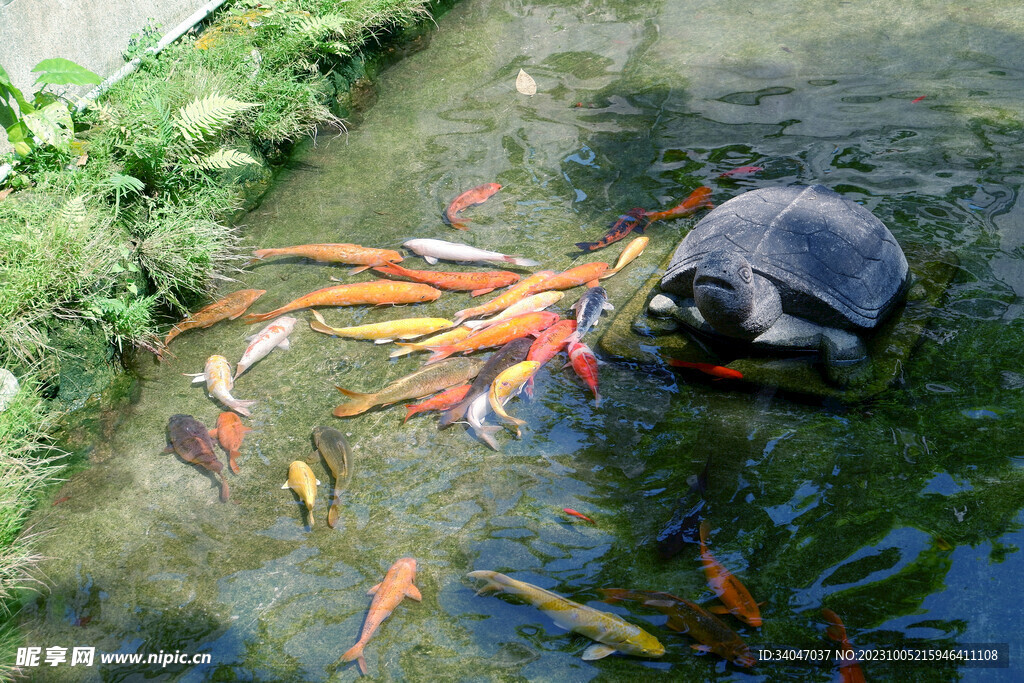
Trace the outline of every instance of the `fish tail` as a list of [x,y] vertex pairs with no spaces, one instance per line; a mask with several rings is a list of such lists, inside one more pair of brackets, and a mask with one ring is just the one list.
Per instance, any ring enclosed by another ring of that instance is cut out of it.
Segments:
[[247,324],[251,324],[266,321],[278,316],[286,312],[284,308],[280,308],[269,312],[261,314],[248,314],[242,318],[242,321]]
[[230,496],[230,492],[228,483],[225,477],[221,473],[220,477],[221,481],[221,487],[220,498],[222,502],[228,502]]
[[597,249],[600,243],[587,243],[583,242],[581,243],[575,243],[575,246],[583,251],[589,252]]
[[343,654],[341,658],[342,662],[349,662],[355,660],[358,662],[360,670],[365,675],[367,671],[365,660],[363,656],[363,650],[364,644],[359,642]]
[[500,426],[490,425],[485,425],[473,430],[479,438],[491,448],[496,451],[500,450],[494,436],[500,429]]
[[238,378],[242,374],[248,369],[248,365],[243,365],[240,363],[237,367],[234,375],[232,379],[233,384]]
[[500,592],[504,589],[503,585],[490,576],[484,576],[485,572],[477,571],[469,572],[468,576],[475,578],[483,578],[487,582],[477,590],[476,595],[478,596],[488,591],[492,590]]
[[523,390],[529,398],[533,399],[533,388],[534,378],[530,377],[527,381],[525,385]]
[[234,474],[239,474],[240,470],[238,465],[236,459],[240,454],[240,450],[230,450],[229,453],[229,466],[231,470]]
[[699,537],[702,544],[706,544],[710,530],[710,524],[707,519],[703,519],[700,524],[699,529]]
[[441,346],[439,347],[427,347],[434,352],[426,361],[425,365],[437,362],[446,358],[457,350],[454,346]]
[[254,400],[242,400],[236,399],[230,402],[225,402],[226,405],[236,412],[246,417],[252,417],[248,407],[253,405],[258,401]]
[[539,266],[541,262],[534,260],[516,256],[504,256],[503,260],[518,266],[529,267]]
[[464,400],[462,402],[443,412],[439,420],[439,428],[445,428],[463,419],[467,410],[469,403]]
[[338,417],[345,417],[359,414],[368,410],[371,406],[370,394],[355,392],[340,387],[336,387],[342,394],[351,399],[349,402],[339,405],[334,409],[333,414]]
[[339,515],[339,507],[337,503],[332,503],[329,508],[328,512],[327,523],[330,529],[335,529]]
[[395,358],[413,353],[421,349],[420,345],[416,344],[395,342],[396,346],[405,347],[392,351],[389,355],[390,358]]

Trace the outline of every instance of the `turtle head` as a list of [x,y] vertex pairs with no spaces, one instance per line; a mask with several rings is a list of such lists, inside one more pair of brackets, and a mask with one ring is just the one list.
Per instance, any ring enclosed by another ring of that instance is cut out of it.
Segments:
[[697,307],[707,323],[721,334],[747,340],[754,339],[774,324],[782,312],[781,303],[778,291],[770,281],[754,272],[750,264],[744,256],[734,251],[716,250],[707,253],[697,267],[693,283],[693,296]]

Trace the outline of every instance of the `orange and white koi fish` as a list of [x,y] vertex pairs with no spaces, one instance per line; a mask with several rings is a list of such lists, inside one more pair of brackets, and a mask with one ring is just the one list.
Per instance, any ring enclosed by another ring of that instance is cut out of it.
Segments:
[[297,320],[289,316],[283,316],[268,325],[256,334],[248,337],[251,341],[237,365],[234,380],[236,380],[247,369],[266,356],[276,347],[286,351],[291,347],[288,337],[293,330]]
[[310,244],[287,247],[262,249],[253,252],[253,259],[250,263],[274,256],[298,256],[317,261],[358,265],[359,267],[352,269],[350,273],[355,274],[376,266],[381,266],[387,263],[402,261],[404,257],[397,251],[393,250],[372,248],[354,244],[342,243],[338,244]]
[[606,279],[614,275],[642,254],[649,242],[649,238],[645,236],[640,236],[631,241],[623,250],[616,262],[615,266],[603,274],[599,279]]
[[233,320],[242,314],[261,296],[266,293],[266,290],[252,289],[243,289],[235,292],[201,309],[184,320],[174,325],[163,342],[164,348],[179,334],[190,329],[208,327],[222,320],[229,319]]
[[705,363],[683,361],[678,359],[670,358],[666,360],[671,367],[694,369],[714,377],[718,380],[723,379],[743,379],[742,372],[726,367]]
[[316,487],[321,483],[316,478],[309,466],[304,462],[297,460],[290,463],[287,481],[280,488],[285,489],[291,488],[297,495],[307,510],[310,530],[314,525],[313,508],[315,504],[316,494]]
[[555,323],[559,318],[557,313],[542,311],[541,312],[529,313],[514,317],[477,332],[456,343],[443,346],[431,347],[433,354],[426,362],[426,364],[434,363],[456,353],[467,354],[480,349],[502,346],[513,340],[536,334]]
[[456,291],[469,291],[473,297],[488,293],[494,290],[508,286],[520,280],[521,275],[508,271],[452,272],[446,272],[427,270],[411,270],[395,264],[375,267],[374,270],[383,274],[402,277],[418,282],[430,285],[443,290]]
[[222,412],[218,417],[216,428],[209,431],[210,438],[216,438],[222,447],[228,452],[230,469],[235,475],[240,472],[236,459],[240,454],[240,447],[246,433],[253,430],[243,424],[237,414],[233,412]]
[[594,287],[598,285],[598,281],[608,268],[608,264],[603,262],[589,262],[569,269],[545,279],[534,286],[530,293],[536,293],[544,291],[568,289],[585,284],[589,287]]
[[322,306],[375,305],[418,303],[435,300],[441,296],[441,291],[425,284],[382,280],[372,281],[334,286],[317,290],[298,298],[279,308],[263,314],[249,314],[243,320],[247,323],[263,322],[289,312],[306,308]]
[[[526,360],[537,361],[542,365],[546,363],[565,347],[569,338],[576,329],[576,321],[571,319],[564,319],[558,321],[538,335],[529,350]],[[526,384],[525,391],[528,396],[533,397],[533,378],[531,377]]]
[[708,585],[725,606],[709,608],[712,613],[729,613],[753,627],[761,627],[762,621],[758,605],[744,585],[710,553],[706,545],[710,527],[709,523],[706,519],[701,522],[700,531],[701,561]]
[[458,195],[448,206],[442,215],[445,221],[454,228],[461,230],[469,230],[465,223],[467,219],[459,220],[456,215],[467,207],[483,203],[503,187],[497,183],[488,183],[473,188]]
[[479,330],[521,314],[542,311],[564,298],[564,292],[558,291],[549,291],[531,295],[513,304],[496,315],[486,319],[466,321],[463,325],[475,330]]
[[232,373],[227,359],[219,355],[212,355],[206,361],[203,373],[185,373],[194,378],[192,383],[206,382],[208,393],[223,404],[241,415],[249,417],[250,413],[248,407],[256,403],[256,400],[240,400],[233,397],[230,392],[233,387]]
[[412,343],[407,343],[395,342],[400,348],[390,353],[388,357],[393,358],[413,353],[417,351],[430,351],[432,346],[440,346],[455,343],[462,340],[474,333],[474,330],[468,327],[461,326],[433,336],[429,338]]
[[505,292],[484,304],[457,312],[454,321],[459,325],[466,319],[485,316],[502,310],[535,293],[533,289],[537,284],[555,275],[553,271],[546,270],[535,272]]
[[569,361],[567,365],[571,365],[578,377],[583,380],[592,391],[595,399],[595,405],[600,405],[600,397],[598,391],[598,364],[595,354],[587,345],[580,341],[575,341],[570,344],[568,349]]
[[661,220],[669,220],[687,216],[695,212],[701,208],[715,208],[709,199],[712,193],[711,189],[705,186],[701,186],[696,189],[681,203],[676,206],[666,210],[660,211],[649,211],[645,213],[648,224]]
[[443,411],[448,409],[461,402],[466,396],[472,386],[469,382],[462,385],[450,388],[426,400],[419,403],[406,406],[407,412],[403,422],[407,421],[412,416],[422,412],[437,411]]
[[373,340],[377,344],[389,343],[397,339],[411,339],[452,327],[453,323],[449,320],[441,318],[408,318],[341,328],[336,328],[326,325],[323,316],[314,310],[313,314],[316,320],[310,322],[310,327],[315,331],[334,336],[366,340]]
[[821,611],[822,615],[830,624],[826,631],[829,638],[841,644],[843,653],[840,659],[839,671],[841,683],[865,683],[865,677],[861,668],[854,655],[854,649],[847,636],[844,624],[838,615],[831,610],[824,607]]
[[563,508],[563,512],[571,516],[581,519],[590,523],[596,525],[595,521],[589,517],[571,508]]
[[521,361],[498,374],[491,384],[488,395],[488,402],[494,413],[501,419],[516,425],[516,438],[521,438],[521,426],[527,423],[510,415],[504,410],[504,406],[509,400],[520,392],[528,379],[530,379],[539,368],[541,364],[536,361]]
[[379,626],[406,597],[418,601],[422,600],[421,593],[413,583],[416,575],[416,559],[407,557],[397,560],[387,572],[384,580],[371,588],[367,593],[374,596],[358,642],[341,656],[341,661],[346,662],[356,660],[362,673],[367,674],[367,666],[363,654],[363,649]]

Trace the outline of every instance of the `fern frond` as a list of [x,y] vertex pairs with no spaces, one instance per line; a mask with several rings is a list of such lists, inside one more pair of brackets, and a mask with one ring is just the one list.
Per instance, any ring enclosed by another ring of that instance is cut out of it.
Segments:
[[187,141],[206,141],[208,136],[213,137],[227,127],[234,115],[240,112],[258,105],[241,102],[215,93],[205,98],[194,100],[179,110],[171,121]]
[[60,213],[61,221],[67,224],[80,225],[85,224],[88,218],[84,195],[78,195],[68,200],[61,208]]
[[307,37],[312,38],[319,38],[328,34],[338,34],[343,37],[344,35],[342,28],[345,24],[353,23],[353,20],[339,14],[328,14],[317,17],[304,15],[294,18],[292,24],[293,28]]
[[205,157],[199,157],[199,155],[193,155],[189,157],[189,161],[199,168],[205,170],[226,169],[251,164],[260,164],[257,160],[248,154],[232,149],[221,149]]

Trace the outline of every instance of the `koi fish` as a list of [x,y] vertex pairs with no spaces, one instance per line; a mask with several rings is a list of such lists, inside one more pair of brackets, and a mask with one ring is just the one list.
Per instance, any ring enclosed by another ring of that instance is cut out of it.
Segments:
[[710,553],[706,544],[711,525],[705,518],[700,524],[700,535],[701,561],[708,585],[723,603],[725,607],[714,607],[708,610],[715,613],[729,613],[753,627],[761,627],[762,621],[758,605],[744,585]]
[[457,214],[467,207],[482,203],[502,188],[501,184],[493,183],[488,183],[473,188],[458,195],[448,206],[443,214],[444,220],[454,228],[461,230],[468,230],[464,220],[457,220]]
[[390,353],[388,357],[393,358],[413,353],[417,351],[429,351],[431,346],[439,346],[454,343],[464,339],[475,332],[470,328],[461,326],[453,329],[414,343],[409,343],[395,342],[400,348]]
[[714,208],[710,200],[712,190],[704,185],[694,190],[683,202],[676,206],[666,210],[657,212],[649,211],[645,213],[649,225],[655,221],[675,219],[687,216],[695,212],[701,208]]
[[597,325],[601,315],[606,310],[614,310],[614,306],[609,302],[606,290],[602,286],[590,287],[571,308],[576,311],[576,331],[573,339],[579,340],[593,327]]
[[297,322],[295,318],[288,316],[282,316],[254,335],[247,337],[251,341],[237,365],[234,380],[237,381],[238,377],[247,369],[266,356],[275,348],[286,350],[290,349],[290,343],[288,338]]
[[439,289],[453,291],[469,291],[472,297],[479,296],[510,285],[520,280],[521,275],[508,271],[454,272],[445,272],[426,270],[411,270],[395,264],[375,267],[375,271],[387,275],[403,277],[419,282],[433,286]]
[[343,306],[368,304],[379,305],[417,303],[435,300],[441,296],[441,291],[425,284],[380,280],[334,286],[321,289],[302,296],[279,308],[263,314],[249,314],[243,320],[247,323],[263,322],[292,311],[319,306]]
[[230,392],[233,387],[232,373],[227,359],[219,355],[212,355],[206,361],[203,373],[186,373],[185,376],[193,377],[193,383],[206,382],[208,393],[226,406],[245,417],[251,417],[248,407],[256,403],[256,400],[240,400],[233,397]]
[[601,589],[601,593],[605,595],[605,602],[615,603],[621,600],[634,600],[668,615],[667,628],[685,633],[698,641],[701,645],[690,645],[695,651],[712,652],[740,666],[749,668],[754,666],[756,662],[748,647],[738,634],[712,614],[695,603],[664,592],[618,589]]
[[355,244],[342,243],[338,244],[311,244],[277,248],[260,249],[253,252],[253,258],[247,265],[271,256],[298,256],[321,262],[350,264],[360,266],[351,270],[350,274],[356,274],[375,266],[381,266],[387,263],[402,261],[403,257],[399,252],[394,250],[365,247]]
[[397,339],[411,339],[452,327],[453,323],[449,320],[441,318],[415,318],[401,319],[341,328],[336,328],[326,325],[323,316],[314,310],[313,314],[316,320],[310,321],[310,327],[315,331],[334,336],[366,340],[373,340],[377,344],[389,343]]
[[924,95],[911,100],[912,101],[910,102],[915,104],[921,102],[928,96]]
[[726,178],[738,175],[752,174],[764,170],[762,167],[756,166],[742,166],[736,168],[730,169],[722,173],[717,177],[722,178]]
[[426,364],[434,363],[456,353],[467,354],[485,348],[502,346],[515,339],[535,335],[555,323],[559,318],[557,313],[542,311],[533,313],[527,313],[501,322],[477,332],[454,344],[432,347],[433,355],[427,360]]
[[414,415],[422,412],[437,411],[443,411],[448,409],[461,402],[465,397],[469,391],[472,385],[468,383],[462,385],[450,388],[422,402],[406,406],[407,414],[403,421],[404,422]]
[[830,624],[826,631],[829,638],[841,644],[843,652],[839,666],[840,679],[841,683],[864,683],[865,679],[862,669],[853,655],[854,650],[847,636],[844,624],[838,615],[831,610],[824,607],[821,611],[822,615]]
[[466,321],[462,325],[475,330],[479,330],[515,316],[526,313],[542,311],[564,298],[564,293],[560,291],[548,291],[528,296],[513,304],[496,315],[486,319]]
[[464,383],[475,377],[484,364],[484,360],[464,357],[448,359],[441,363],[426,365],[411,373],[392,382],[377,392],[365,393],[356,392],[337,387],[339,391],[350,399],[347,403],[341,404],[334,409],[333,414],[338,417],[347,417],[362,413],[378,405],[385,406],[404,400],[422,398],[447,388]]
[[358,642],[341,656],[341,661],[346,663],[356,659],[361,672],[366,675],[367,667],[363,654],[363,649],[379,626],[393,611],[406,596],[417,601],[422,601],[421,593],[413,583],[416,575],[416,561],[412,558],[402,558],[395,562],[387,572],[382,582],[372,587],[368,592],[373,598]]
[[245,435],[253,429],[242,424],[241,420],[235,412],[223,412],[218,416],[216,428],[209,431],[209,436],[218,440],[221,446],[228,452],[230,469],[235,475],[240,472],[236,459],[240,454],[239,450]]
[[742,372],[727,367],[704,363],[683,361],[678,359],[670,358],[667,361],[669,366],[699,370],[704,373],[713,376],[716,380],[727,379],[743,379]]
[[590,262],[572,268],[543,280],[532,287],[531,294],[544,291],[569,289],[584,284],[590,287],[598,286],[598,280],[608,268],[608,264],[603,262]]
[[447,260],[459,262],[495,262],[506,263],[526,267],[531,267],[541,265],[537,261],[517,256],[507,255],[497,252],[480,249],[463,244],[431,239],[412,239],[403,243],[404,247],[421,256],[431,265],[435,264],[439,260]]
[[201,309],[173,326],[163,343],[164,348],[179,334],[190,329],[208,327],[222,320],[229,319],[234,320],[243,313],[260,297],[265,294],[267,290],[249,289],[243,289],[235,292]]
[[615,266],[603,274],[599,279],[607,279],[615,274],[642,254],[649,242],[649,238],[645,236],[640,236],[631,241],[623,250],[616,262]]
[[493,412],[501,419],[516,425],[516,438],[522,438],[521,427],[527,423],[506,413],[503,406],[512,398],[520,392],[528,379],[538,370],[541,364],[536,361],[522,361],[501,372],[492,382],[488,395],[488,402]]
[[280,488],[285,489],[290,489],[295,492],[307,510],[310,530],[314,525],[314,518],[312,513],[316,496],[316,488],[320,483],[307,464],[296,459],[289,466],[287,481]]
[[600,397],[598,393],[598,362],[593,352],[587,345],[580,341],[574,341],[569,344],[568,351],[569,361],[567,365],[571,365],[578,377],[584,381],[593,392],[596,406],[600,406]]
[[312,435],[315,447],[323,458],[334,477],[335,483],[332,492],[332,497],[328,512],[327,523],[330,528],[335,528],[338,516],[338,504],[342,487],[348,483],[352,474],[350,466],[349,447],[344,435],[338,430],[325,426],[318,426],[313,429]]
[[500,450],[494,436],[500,428],[497,426],[486,425],[483,423],[489,410],[488,396],[485,392],[472,400],[469,405],[464,414],[465,420],[475,435],[491,448],[496,451]]
[[623,239],[635,229],[642,231],[646,228],[645,216],[647,212],[641,207],[631,209],[622,215],[621,215],[604,236],[596,242],[590,243],[578,243],[574,245],[586,252],[591,252]]
[[[537,336],[531,346],[525,360],[537,361],[542,365],[546,363],[558,353],[568,342],[569,337],[574,333],[577,324],[575,320],[564,319],[557,322]],[[533,396],[533,378],[531,377],[526,384],[525,391],[529,397]]]
[[227,503],[230,494],[227,481],[222,472],[223,466],[216,456],[213,443],[209,435],[209,430],[200,422],[190,415],[176,414],[169,418],[167,429],[170,443],[164,452],[175,452],[185,461],[204,468],[215,474],[221,480],[220,500]]
[[571,508],[563,508],[563,512],[571,516],[581,519],[590,523],[596,525],[595,521],[587,516]]
[[[480,396],[486,396],[495,377],[508,368],[523,360],[527,354],[531,341],[526,338],[518,338],[504,345],[489,357],[486,363],[476,377],[463,400],[446,410],[439,420],[439,427],[445,428],[457,421],[462,420],[470,405]],[[480,420],[484,419],[482,414]]]
[[630,655],[657,658],[665,653],[664,646],[651,634],[612,613],[602,611],[577,603],[537,586],[516,580],[494,571],[479,570],[467,573],[470,578],[486,580],[485,584],[476,594],[491,590],[507,593],[521,598],[547,615],[560,627],[598,641],[586,649],[582,657],[586,661],[601,659],[617,651]]
[[459,311],[455,315],[455,323],[460,324],[466,319],[488,315],[506,309],[521,300],[535,293],[533,289],[537,284],[555,275],[553,271],[544,270],[536,272],[493,299],[481,305]]

